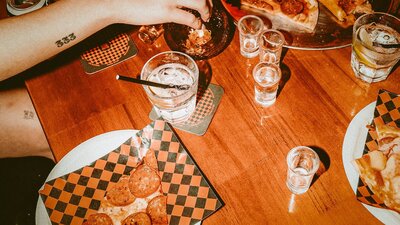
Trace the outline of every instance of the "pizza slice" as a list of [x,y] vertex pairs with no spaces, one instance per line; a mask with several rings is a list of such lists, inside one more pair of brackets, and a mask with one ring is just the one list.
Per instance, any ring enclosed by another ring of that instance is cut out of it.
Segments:
[[368,1],[369,0],[317,0],[321,3],[340,21],[342,22],[346,22],[349,24],[353,24],[355,20],[355,15],[358,14],[369,13],[373,12],[371,5]]
[[120,225],[148,224],[151,225],[168,225],[168,219],[166,211],[166,201],[167,197],[163,195],[161,184],[161,178],[158,172],[157,160],[153,150],[149,149],[142,161],[136,168],[132,170],[130,174],[121,176],[117,183],[113,184],[108,188],[97,212],[89,216],[83,225],[107,224]]
[[400,128],[395,127],[382,124],[376,124],[375,128],[377,133],[377,140],[379,148],[380,151],[389,156],[390,154],[395,153],[399,153],[400,155]]
[[359,158],[354,160],[354,164],[359,173],[361,179],[379,199],[383,201],[387,207],[400,213],[400,128],[379,124],[375,126],[377,134],[378,150],[371,151]]
[[318,7],[318,2],[315,0],[242,0],[241,2],[242,6],[251,8],[259,10],[275,18],[293,25],[303,30],[311,32],[314,30],[318,21],[319,10]]

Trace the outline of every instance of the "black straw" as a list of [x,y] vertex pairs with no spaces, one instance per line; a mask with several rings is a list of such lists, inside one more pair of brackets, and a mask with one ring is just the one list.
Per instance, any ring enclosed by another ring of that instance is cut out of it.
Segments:
[[391,48],[400,48],[400,44],[382,44],[375,42],[373,42],[373,45],[376,47]]
[[182,85],[164,84],[158,83],[144,80],[130,77],[128,77],[120,75],[116,75],[116,79],[119,80],[127,81],[136,83],[144,85],[156,87],[163,88],[175,88],[179,90],[188,90],[190,87],[190,85]]

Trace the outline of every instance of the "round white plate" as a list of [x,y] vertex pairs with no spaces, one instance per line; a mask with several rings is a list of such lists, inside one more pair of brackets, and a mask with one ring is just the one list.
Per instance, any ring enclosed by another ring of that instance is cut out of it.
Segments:
[[[76,147],[63,157],[56,165],[52,170],[48,176],[45,182],[56,178],[74,171],[80,168],[90,164],[101,157],[114,150],[118,147],[125,141],[132,137],[136,134],[137,130],[119,130],[117,131],[113,131],[96,136],[82,143]],[[51,225],[50,220],[41,197],[40,196],[37,203],[36,212],[36,225]]]
[[[361,157],[363,152],[366,139],[368,131],[367,125],[371,124],[373,118],[376,102],[372,102],[361,110],[353,119],[349,125],[346,132],[342,149],[342,158],[346,175],[354,192],[356,192],[359,178],[359,174],[352,164],[352,160],[356,159]],[[373,207],[362,203],[367,209],[367,210],[383,223],[389,225],[400,224],[400,215],[390,210]]]

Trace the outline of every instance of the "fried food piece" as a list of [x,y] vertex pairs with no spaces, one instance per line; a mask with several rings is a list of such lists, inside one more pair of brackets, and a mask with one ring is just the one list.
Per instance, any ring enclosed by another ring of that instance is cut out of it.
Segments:
[[212,39],[211,32],[211,31],[206,28],[203,23],[201,30],[200,28],[199,30],[191,29],[189,32],[188,38],[186,41],[186,50],[188,54],[203,54],[206,50],[202,47]]

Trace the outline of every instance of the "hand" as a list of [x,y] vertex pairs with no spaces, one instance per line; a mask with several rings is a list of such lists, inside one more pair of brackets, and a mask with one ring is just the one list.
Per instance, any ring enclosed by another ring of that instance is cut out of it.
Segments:
[[[200,30],[202,24],[201,20],[208,21],[211,14],[211,0],[207,1],[208,0],[144,0],[120,0],[118,1],[112,1],[112,4],[117,4],[116,16],[118,19],[117,23],[123,23],[139,25],[165,23],[172,22],[186,25]],[[201,15],[201,19],[186,11],[182,8],[187,8],[195,10]]]

